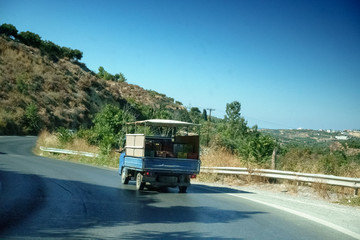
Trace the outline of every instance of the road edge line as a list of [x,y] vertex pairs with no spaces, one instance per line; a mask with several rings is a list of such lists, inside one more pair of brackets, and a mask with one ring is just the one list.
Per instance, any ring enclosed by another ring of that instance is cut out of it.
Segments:
[[244,196],[242,196],[232,193],[227,193],[209,188],[201,186],[196,186],[201,188],[205,188],[212,191],[222,193],[231,196],[244,199],[258,203],[264,205],[284,211],[301,217],[320,224],[347,235],[352,237],[356,239],[360,239],[360,234],[359,234],[330,222],[324,220],[310,215],[305,213],[299,212],[299,211],[284,207],[269,203],[254,199],[249,198]]

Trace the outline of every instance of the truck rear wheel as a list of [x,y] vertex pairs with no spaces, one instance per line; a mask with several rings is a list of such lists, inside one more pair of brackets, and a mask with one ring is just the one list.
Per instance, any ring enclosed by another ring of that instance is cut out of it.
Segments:
[[121,180],[123,184],[128,184],[129,182],[129,177],[125,175],[127,175],[127,172],[125,168],[123,168],[121,174]]
[[139,190],[139,191],[144,189],[145,185],[145,184],[143,181],[142,183],[143,177],[141,173],[137,173],[136,180],[136,189]]
[[187,186],[179,186],[179,193],[186,193],[187,191]]

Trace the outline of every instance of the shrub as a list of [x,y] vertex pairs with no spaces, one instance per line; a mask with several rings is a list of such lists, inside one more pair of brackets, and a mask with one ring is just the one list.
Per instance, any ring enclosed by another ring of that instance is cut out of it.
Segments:
[[344,144],[348,146],[350,148],[355,148],[360,149],[360,139],[358,138],[352,138],[354,139],[347,140]]
[[48,54],[51,60],[56,61],[54,60],[58,60],[57,59],[62,57],[62,51],[61,47],[57,45],[50,41],[42,41],[41,48],[42,52]]
[[93,121],[94,125],[92,129],[93,133],[90,140],[92,144],[96,144],[99,145],[103,154],[108,154],[111,148],[119,148],[120,142],[124,138],[125,132],[124,126],[126,122],[134,121],[135,117],[131,113],[129,110],[125,110],[113,105],[106,105],[101,112],[97,113]]
[[237,154],[249,162],[254,162],[258,164],[263,164],[267,163],[270,159],[271,154],[276,144],[275,140],[272,137],[261,134],[258,130],[256,125],[250,129],[247,125],[247,121],[240,115],[241,105],[239,102],[235,101],[226,105],[226,114],[227,114],[221,122],[217,124],[218,143],[222,146]]
[[16,77],[16,89],[21,93],[26,95],[27,93],[28,95],[28,89],[29,87],[27,83],[27,76],[25,74],[21,74]]
[[26,108],[25,112],[25,116],[26,124],[25,122],[26,128],[25,126],[26,131],[25,132],[29,134],[37,134],[41,128],[41,121],[40,117],[38,113],[38,108],[35,103],[30,103]]
[[342,152],[338,151],[331,154],[326,155],[322,157],[321,157],[320,161],[321,171],[322,172],[325,174],[340,175],[342,167],[346,166],[348,163],[348,161],[346,155]]
[[61,145],[66,145],[64,144],[71,143],[73,141],[74,137],[72,132],[67,129],[63,127],[61,127],[56,130],[57,134],[56,134],[59,141]]
[[29,46],[32,46],[38,48],[40,47],[42,43],[41,38],[38,34],[33,33],[29,31],[25,31],[27,32],[22,32],[18,35],[18,39],[23,43]]
[[0,26],[0,34],[3,34],[9,37],[11,37],[11,36],[15,38],[17,37],[18,29],[17,31],[16,27],[10,24],[7,24],[5,23]]

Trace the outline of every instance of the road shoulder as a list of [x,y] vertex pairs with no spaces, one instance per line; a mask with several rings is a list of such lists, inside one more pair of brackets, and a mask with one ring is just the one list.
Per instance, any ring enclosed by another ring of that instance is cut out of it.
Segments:
[[[270,188],[272,184],[267,184],[268,186],[225,186],[233,189],[254,193],[255,194],[229,193],[223,193],[232,196],[242,198],[282,210],[308,219],[344,233],[357,239],[360,239],[360,207],[347,206],[334,203],[311,194],[297,193],[291,193],[282,191],[278,187]],[[196,182],[192,184],[200,186],[204,184],[209,186],[224,187],[225,185],[209,183],[204,183]]]

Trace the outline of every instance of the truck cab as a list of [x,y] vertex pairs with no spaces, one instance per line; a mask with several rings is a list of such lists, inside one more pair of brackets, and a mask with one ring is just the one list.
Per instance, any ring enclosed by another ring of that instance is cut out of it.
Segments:
[[123,184],[128,184],[130,180],[136,180],[136,190],[143,190],[146,186],[165,187],[178,187],[180,193],[185,193],[190,185],[190,179],[195,177],[200,171],[200,166],[201,162],[199,158],[200,147],[199,134],[194,133],[194,129],[199,129],[200,125],[196,124],[173,120],[155,119],[140,121],[126,124],[132,129],[133,133],[127,133],[125,140],[125,147],[121,153],[119,163],[119,172]]

